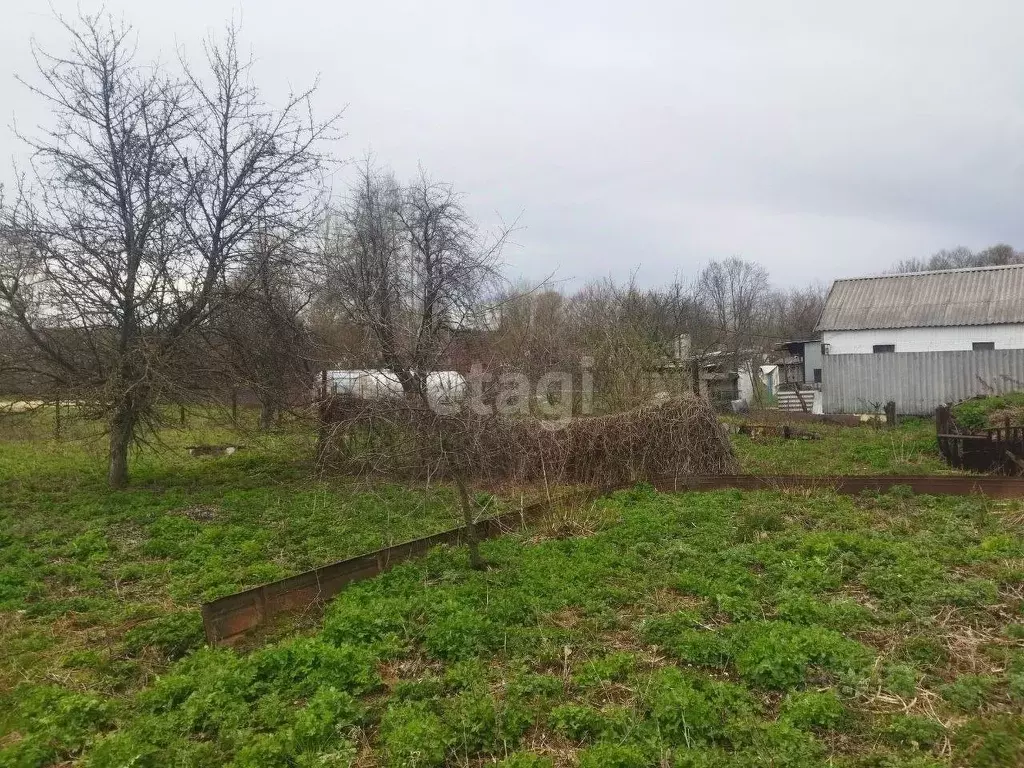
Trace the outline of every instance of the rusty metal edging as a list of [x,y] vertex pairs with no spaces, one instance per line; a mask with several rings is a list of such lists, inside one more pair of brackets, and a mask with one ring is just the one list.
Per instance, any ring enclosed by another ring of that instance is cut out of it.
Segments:
[[[333,563],[201,604],[201,612],[207,642],[212,645],[229,645],[241,639],[244,635],[277,615],[291,611],[308,610],[324,603],[348,585],[377,575],[400,563],[423,555],[431,548],[444,544],[458,545],[466,539],[467,529],[463,526]],[[481,520],[476,525],[478,538],[486,539],[526,526],[546,514],[553,505],[575,500],[593,500],[602,495],[600,491],[588,489],[582,492],[571,492],[547,501],[534,503],[520,510]]]
[[660,490],[669,492],[726,489],[757,490],[800,489],[826,489],[845,494],[856,494],[866,491],[885,492],[896,486],[910,487],[916,494],[939,495],[967,495],[980,494],[995,498],[1024,498],[1024,478],[992,476],[939,475],[877,476],[818,476],[784,475],[773,476],[723,475],[657,479],[652,484]]
[[[212,645],[232,644],[276,615],[292,611],[307,610],[323,604],[350,584],[375,576],[402,562],[421,556],[433,547],[443,544],[460,544],[466,537],[466,527],[460,527],[331,564],[202,604],[201,610],[207,641]],[[726,489],[755,490],[810,489],[829,490],[844,494],[858,494],[865,491],[885,492],[896,486],[908,486],[917,494],[940,495],[967,495],[982,494],[992,498],[1024,498],[1024,478],[989,476],[822,476],[781,475],[777,476],[724,475],[714,476],[663,477],[651,482],[654,487],[663,492],[707,491]],[[479,537],[484,540],[527,525],[549,512],[552,502],[538,502],[523,509],[480,521],[477,525]],[[592,500],[612,489],[593,490],[584,493],[583,498]],[[580,495],[576,493],[556,498],[553,503],[562,503]]]

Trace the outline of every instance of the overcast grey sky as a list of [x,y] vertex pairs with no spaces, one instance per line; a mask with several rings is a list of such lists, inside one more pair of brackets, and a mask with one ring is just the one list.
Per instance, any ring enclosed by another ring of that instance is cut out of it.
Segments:
[[[401,175],[413,174],[417,163],[466,192],[472,209],[484,222],[522,215],[517,247],[506,253],[513,273],[580,280],[638,270],[645,285],[696,271],[706,260],[737,254],[765,265],[780,286],[878,272],[898,260],[961,244],[977,249],[1003,240],[1024,249],[1024,57],[1020,43],[1024,5],[1018,1],[764,2],[760,0],[707,2],[559,0],[409,0],[177,0],[170,2],[107,0],[106,7],[136,25],[143,54],[173,61],[176,45],[198,53],[199,39],[235,14],[258,61],[257,77],[272,95],[322,77],[317,103],[324,114],[345,107],[344,138],[335,149],[339,156],[354,159],[370,148]],[[15,156],[22,150],[6,124],[28,128],[46,116],[13,75],[32,76],[29,38],[58,47],[61,39],[46,2],[4,0],[0,42],[0,157]],[[52,0],[62,14],[99,7],[86,0]]]

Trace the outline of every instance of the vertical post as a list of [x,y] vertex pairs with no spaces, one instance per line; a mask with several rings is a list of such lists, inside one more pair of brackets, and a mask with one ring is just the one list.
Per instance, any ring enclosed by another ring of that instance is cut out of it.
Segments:
[[181,426],[185,426],[186,422],[186,416],[185,409],[184,405],[179,405],[179,417]]
[[948,422],[949,418],[949,411],[948,407],[944,405],[939,405],[935,411],[935,420],[937,441],[940,452],[945,460],[953,466],[958,466],[955,461],[956,451],[957,446],[950,438],[941,436],[950,434]]
[[234,424],[237,425],[237,387],[232,387],[231,396],[231,417]]
[[466,534],[466,540],[468,547],[471,567],[475,570],[484,570],[486,566],[479,550],[479,534],[475,517],[473,503],[470,498],[460,468],[454,468],[453,477],[456,483]]
[[58,392],[54,403],[55,413],[54,424],[54,435],[57,440],[61,439],[62,425],[61,402],[59,393]]
[[328,415],[327,368],[321,371],[321,372],[321,379],[318,408],[319,420],[316,451],[317,461],[321,463],[326,455],[328,431],[327,425]]
[[886,403],[885,407],[886,423],[889,428],[895,428],[897,425],[896,402],[891,400]]

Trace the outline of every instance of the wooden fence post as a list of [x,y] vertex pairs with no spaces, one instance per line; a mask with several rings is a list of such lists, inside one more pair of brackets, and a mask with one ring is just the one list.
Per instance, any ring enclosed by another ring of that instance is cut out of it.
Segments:
[[886,421],[889,428],[895,428],[897,424],[896,402],[891,400],[886,403],[885,408]]

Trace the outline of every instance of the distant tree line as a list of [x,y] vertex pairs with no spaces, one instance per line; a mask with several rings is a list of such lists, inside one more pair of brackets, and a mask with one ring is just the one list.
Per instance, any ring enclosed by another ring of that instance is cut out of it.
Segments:
[[643,403],[663,384],[650,374],[673,364],[698,362],[714,353],[724,353],[734,368],[739,360],[773,356],[775,346],[787,339],[811,337],[823,306],[825,287],[820,285],[786,289],[773,288],[767,270],[755,263],[736,257],[710,262],[692,279],[679,275],[666,285],[644,289],[633,279],[618,283],[610,279],[595,280],[575,291],[565,291],[549,286],[513,285],[500,298],[489,352],[491,365],[521,370],[534,380],[551,370],[578,370],[587,357],[597,392],[607,410],[619,410]]
[[974,251],[962,245],[952,249],[943,249],[926,258],[910,258],[899,261],[891,271],[897,273],[908,273],[977,267],[998,266],[1024,263],[1024,252],[1017,251],[1012,246],[1005,244],[998,244],[979,251]]

